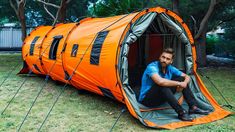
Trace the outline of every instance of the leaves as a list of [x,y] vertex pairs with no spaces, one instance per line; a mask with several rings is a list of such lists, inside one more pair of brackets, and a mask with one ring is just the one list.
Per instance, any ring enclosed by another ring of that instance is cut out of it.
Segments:
[[136,11],[141,10],[147,6],[152,5],[153,1],[149,0],[147,1],[151,3],[147,3],[141,0],[102,0],[104,1],[100,1],[92,3],[92,8],[89,10],[88,10],[91,15],[98,17],[104,17],[117,15],[126,14]]

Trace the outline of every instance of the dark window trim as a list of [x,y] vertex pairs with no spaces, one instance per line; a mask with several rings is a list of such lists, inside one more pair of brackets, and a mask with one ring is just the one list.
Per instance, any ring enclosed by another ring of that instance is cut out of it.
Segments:
[[40,37],[41,36],[35,36],[33,40],[30,45],[30,55],[32,56],[34,54],[34,50],[35,44]]
[[108,97],[115,100],[117,99],[115,97],[109,89],[98,86],[99,90],[100,89],[104,96]]
[[71,51],[71,57],[76,57],[77,55],[78,50],[79,46],[78,44],[74,44]]
[[56,57],[58,48],[60,41],[63,37],[62,35],[60,35],[52,37],[54,38],[51,45],[49,53],[49,59],[54,60],[56,60]]
[[41,72],[37,65],[35,64],[33,64],[34,68],[39,72]]
[[57,39],[62,39],[63,37],[63,35],[57,35],[59,36],[55,36],[52,38]]
[[102,31],[104,32],[99,32],[96,38],[92,47],[90,58],[90,64],[97,65],[99,65],[100,56],[103,43],[104,43],[105,39],[107,36],[109,32],[110,31]]

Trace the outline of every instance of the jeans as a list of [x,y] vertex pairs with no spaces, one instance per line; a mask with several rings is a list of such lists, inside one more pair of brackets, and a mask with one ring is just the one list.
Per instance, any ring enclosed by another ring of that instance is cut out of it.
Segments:
[[[180,104],[179,104],[177,99],[175,98],[174,94],[176,91],[176,87],[166,87],[160,86],[156,84],[152,86],[152,87],[147,93],[144,99],[141,103],[145,105],[146,106],[151,107],[158,106],[162,104],[167,102],[174,110],[178,113],[182,112],[184,110]],[[191,109],[193,106],[197,106],[195,97],[193,95],[192,91],[188,87],[184,89],[183,88],[182,93],[183,95],[185,100]]]

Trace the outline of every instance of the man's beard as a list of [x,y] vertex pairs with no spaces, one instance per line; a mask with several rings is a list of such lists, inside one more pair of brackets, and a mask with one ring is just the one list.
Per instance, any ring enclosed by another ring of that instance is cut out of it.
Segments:
[[168,66],[167,65],[165,62],[161,62],[161,66],[164,67]]

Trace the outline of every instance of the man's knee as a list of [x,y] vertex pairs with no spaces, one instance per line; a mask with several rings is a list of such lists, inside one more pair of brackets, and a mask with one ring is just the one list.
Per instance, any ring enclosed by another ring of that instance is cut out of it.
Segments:
[[176,88],[172,87],[161,87],[161,90],[160,91],[165,95],[171,95],[175,93],[176,92]]

